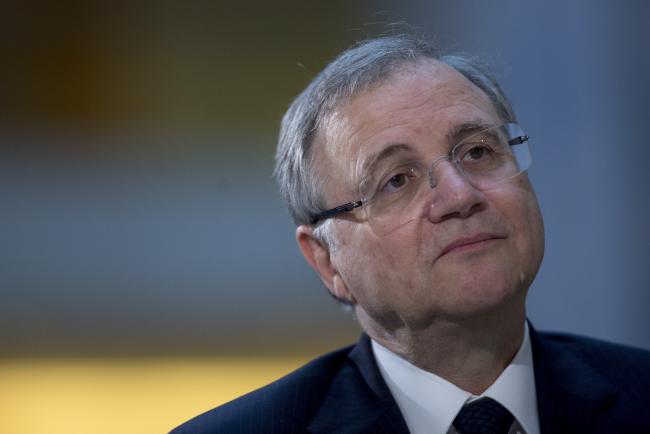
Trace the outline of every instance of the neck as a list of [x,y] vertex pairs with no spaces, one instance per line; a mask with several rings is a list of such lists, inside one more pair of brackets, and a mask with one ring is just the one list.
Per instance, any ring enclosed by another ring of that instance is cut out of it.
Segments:
[[497,378],[513,358],[521,345],[524,333],[525,311],[523,307],[515,311],[513,307],[495,310],[479,317],[458,319],[437,319],[425,328],[414,330],[404,328],[388,333],[372,324],[363,324],[367,333],[380,344],[422,369],[435,374],[469,392],[478,395],[485,391]]

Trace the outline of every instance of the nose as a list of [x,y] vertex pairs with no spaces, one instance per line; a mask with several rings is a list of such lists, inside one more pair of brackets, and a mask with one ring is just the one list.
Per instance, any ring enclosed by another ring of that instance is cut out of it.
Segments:
[[432,198],[427,211],[429,220],[434,223],[439,223],[451,218],[467,218],[476,213],[486,208],[487,201],[484,193],[471,184],[464,174],[460,172],[456,165],[448,159],[437,161],[432,166],[429,174],[430,184],[434,189],[434,194],[430,197]]

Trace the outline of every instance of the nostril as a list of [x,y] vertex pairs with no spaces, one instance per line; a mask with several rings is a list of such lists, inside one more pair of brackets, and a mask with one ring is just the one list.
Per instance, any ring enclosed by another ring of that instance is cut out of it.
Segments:
[[484,209],[484,203],[480,202],[481,203],[476,203],[471,206],[467,211],[467,212],[464,216],[464,217],[468,217]]
[[449,219],[457,218],[464,219],[470,217],[486,208],[486,204],[485,197],[479,192],[475,190],[470,194],[457,195],[459,194],[445,195],[445,194],[434,196],[428,206],[428,218],[434,223],[439,223]]
[[460,212],[456,211],[456,212],[449,213],[444,215],[439,218],[438,222],[439,222],[454,218],[461,218],[462,216]]
[[485,208],[482,203],[477,203],[466,209],[457,210],[452,212],[447,213],[439,217],[437,220],[439,222],[454,218],[467,218],[480,211]]

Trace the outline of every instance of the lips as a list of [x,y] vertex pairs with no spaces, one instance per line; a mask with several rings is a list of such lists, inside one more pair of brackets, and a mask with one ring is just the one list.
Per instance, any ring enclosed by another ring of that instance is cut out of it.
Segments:
[[504,237],[500,235],[487,233],[483,233],[468,237],[464,237],[456,239],[445,247],[438,256],[439,258],[453,251],[469,250],[475,248],[479,249],[482,246],[497,240],[504,239]]

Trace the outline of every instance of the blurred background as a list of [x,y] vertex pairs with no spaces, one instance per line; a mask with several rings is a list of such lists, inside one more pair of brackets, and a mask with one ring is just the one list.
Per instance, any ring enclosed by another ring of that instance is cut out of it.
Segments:
[[352,318],[333,302],[297,252],[291,223],[270,176],[279,120],[291,101],[330,59],[351,43],[370,36],[401,31],[427,32],[444,51],[474,54],[488,58],[533,142],[534,161],[531,173],[545,217],[547,240],[546,258],[529,296],[528,315],[538,329],[562,330],[650,348],[649,173],[645,156],[650,95],[649,2],[640,1],[463,1],[436,1],[128,2],[2,2],[0,17],[0,199],[0,433],[165,432],[192,416],[272,380],[318,354],[354,341],[360,333]]

